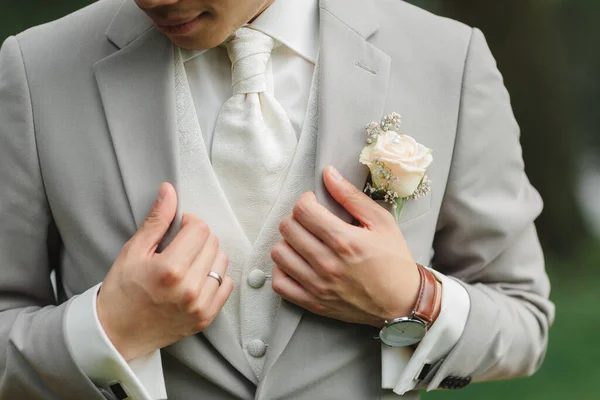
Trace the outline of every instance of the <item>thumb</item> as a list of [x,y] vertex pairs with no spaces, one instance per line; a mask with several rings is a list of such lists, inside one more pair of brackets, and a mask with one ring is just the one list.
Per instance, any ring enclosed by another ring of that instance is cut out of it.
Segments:
[[169,183],[164,182],[160,187],[157,198],[152,208],[139,229],[135,235],[135,239],[144,250],[150,251],[154,251],[166,233],[176,214],[177,204],[177,196],[174,187]]
[[379,226],[385,222],[386,211],[380,206],[350,182],[343,178],[341,174],[332,166],[326,166],[323,176],[325,185],[332,197],[363,225],[367,227]]

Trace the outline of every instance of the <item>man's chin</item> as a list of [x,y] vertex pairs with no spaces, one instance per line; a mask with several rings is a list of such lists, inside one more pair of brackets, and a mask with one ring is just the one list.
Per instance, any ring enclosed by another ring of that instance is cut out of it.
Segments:
[[218,46],[226,40],[229,35],[199,34],[187,36],[173,35],[167,35],[167,36],[173,44],[187,50],[204,50],[213,48]]

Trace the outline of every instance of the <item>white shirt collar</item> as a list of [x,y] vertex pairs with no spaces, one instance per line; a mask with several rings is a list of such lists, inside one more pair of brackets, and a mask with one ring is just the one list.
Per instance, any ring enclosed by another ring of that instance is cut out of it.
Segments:
[[273,4],[262,13],[257,19],[250,24],[251,27],[272,37],[294,51],[314,64],[316,63],[319,35],[319,11],[318,0],[275,0]]
[[[297,53],[302,57],[315,64],[318,50],[319,34],[319,11],[318,0],[275,0],[273,4],[266,9],[263,13],[252,22],[249,26],[268,35]],[[182,50],[184,63],[202,54],[207,50],[198,51]]]

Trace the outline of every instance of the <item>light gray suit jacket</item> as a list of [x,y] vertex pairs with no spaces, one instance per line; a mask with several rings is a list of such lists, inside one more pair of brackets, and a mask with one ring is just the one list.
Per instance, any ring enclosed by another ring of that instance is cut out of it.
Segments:
[[[102,0],[70,16],[7,39],[0,53],[0,399],[105,399],[113,396],[97,388],[82,372],[69,353],[62,324],[71,297],[102,281],[123,244],[132,236],[150,208],[160,182],[171,181],[177,187],[172,58],[171,46],[131,0]],[[335,166],[358,187],[364,185],[368,171],[356,161],[365,142],[364,125],[394,111],[402,113],[404,130],[435,151],[429,175],[434,185],[430,197],[409,204],[400,226],[416,259],[460,281],[469,293],[472,305],[464,333],[453,351],[423,376],[419,386],[436,388],[446,376],[472,377],[477,381],[533,374],[543,360],[554,309],[548,299],[549,285],[533,222],[542,209],[541,200],[523,173],[518,127],[512,115],[508,94],[481,32],[428,13],[397,0],[321,0],[320,113],[315,182],[318,198],[340,217],[350,218],[325,192],[320,174],[327,163]],[[169,399],[373,399],[391,395],[381,389],[380,344],[372,340],[373,329],[316,316],[284,302],[277,312],[274,333],[261,380],[257,380],[227,338],[202,334],[163,350],[163,362]],[[54,269],[58,278],[58,300],[54,295],[48,273]]]

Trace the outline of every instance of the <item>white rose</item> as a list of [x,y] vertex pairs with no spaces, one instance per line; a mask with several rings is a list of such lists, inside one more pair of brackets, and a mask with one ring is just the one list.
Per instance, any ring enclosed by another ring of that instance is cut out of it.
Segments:
[[[376,142],[364,148],[360,156],[360,162],[370,167],[373,184],[376,188],[387,188],[397,193],[400,199],[410,196],[416,191],[433,159],[430,149],[420,144],[410,136],[391,131],[387,131],[380,134],[377,138]],[[391,172],[393,176],[390,180],[375,172],[379,167],[376,162],[382,162]]]

